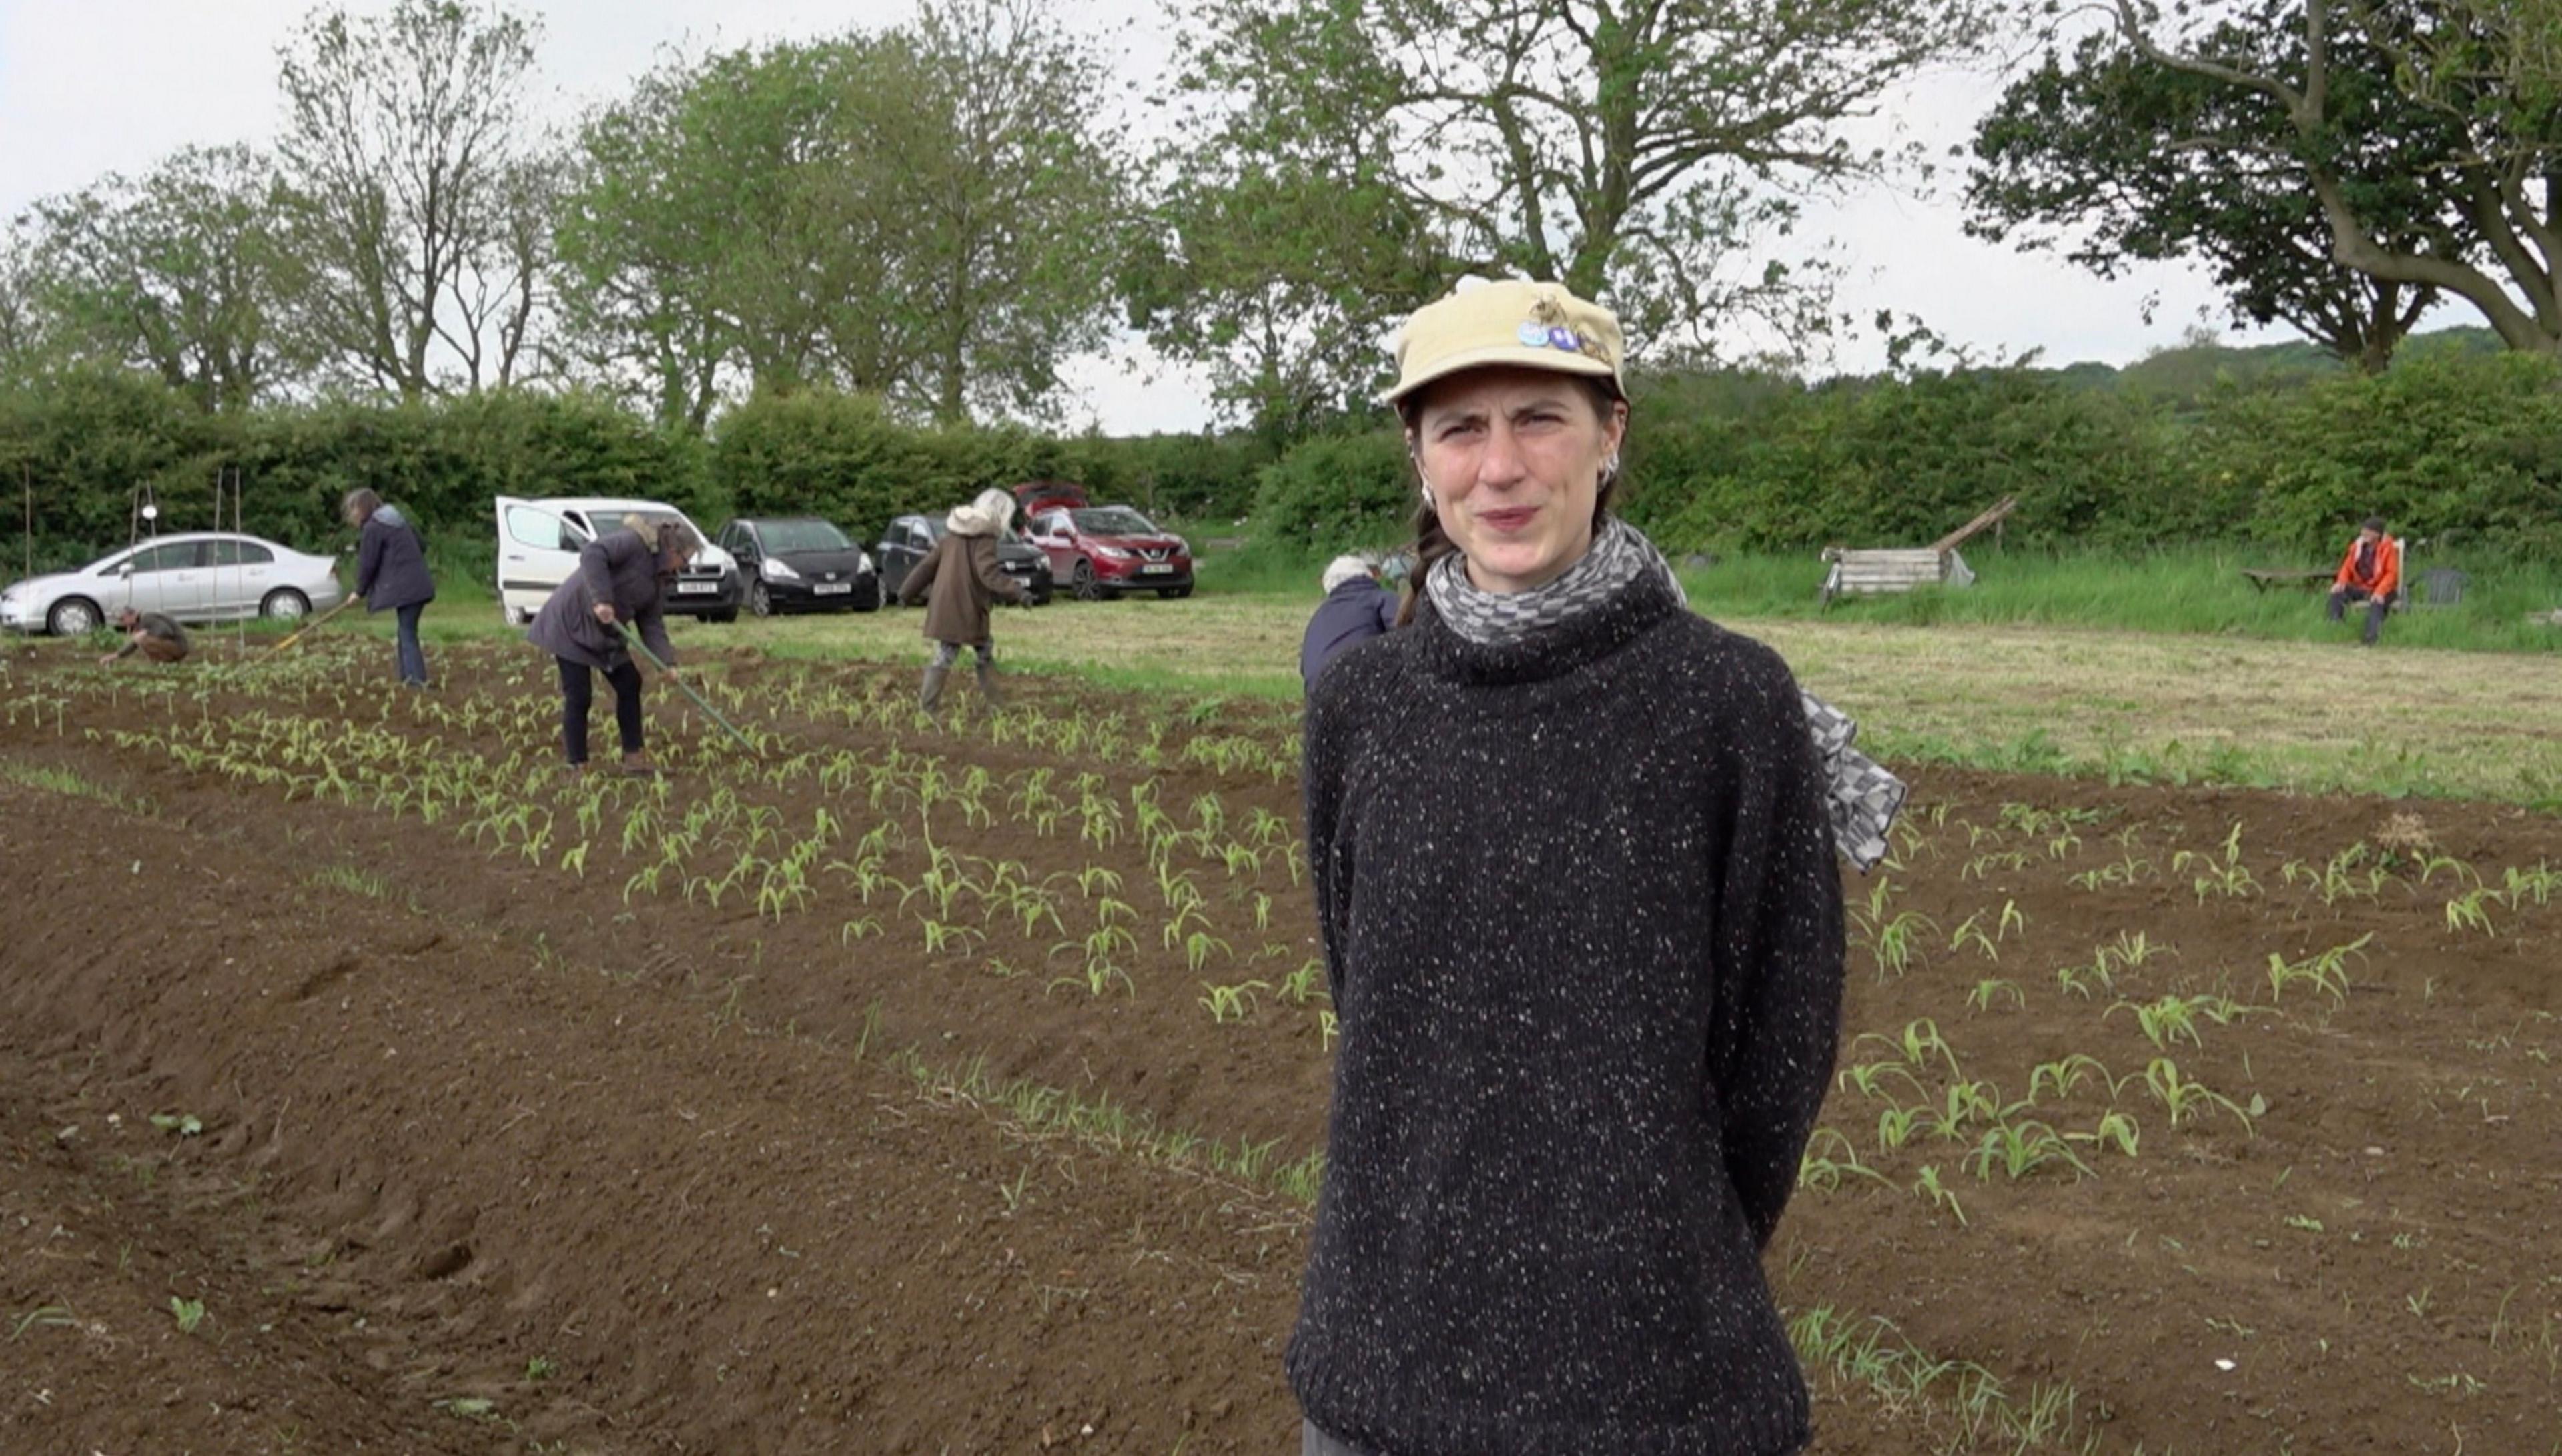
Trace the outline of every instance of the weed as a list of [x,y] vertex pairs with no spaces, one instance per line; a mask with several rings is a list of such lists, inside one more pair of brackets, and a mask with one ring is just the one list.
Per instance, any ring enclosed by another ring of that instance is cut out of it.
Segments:
[[194,1335],[207,1317],[206,1305],[200,1300],[189,1300],[173,1295],[169,1302],[169,1307],[178,1330],[183,1334]]

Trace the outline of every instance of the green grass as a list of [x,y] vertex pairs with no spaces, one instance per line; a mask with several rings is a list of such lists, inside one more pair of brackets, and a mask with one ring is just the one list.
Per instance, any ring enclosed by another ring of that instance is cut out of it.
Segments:
[[[2314,589],[2257,589],[2241,574],[2245,568],[2328,569],[2337,558],[2307,559],[2231,547],[2172,549],[2135,559],[2098,553],[1968,551],[1965,557],[1979,579],[1973,587],[1818,603],[1825,568],[1811,553],[1795,556],[1744,555],[1681,573],[1696,607],[1712,616],[1928,626],[1971,625],[2083,627],[2159,634],[2311,641],[2352,639],[2358,619],[2334,626],[2324,618],[2324,593]],[[2562,630],[2525,623],[2525,614],[2562,607],[2562,572],[2550,564],[2484,556],[2431,556],[2414,550],[2406,569],[2414,584],[2433,566],[2455,566],[2472,577],[2460,606],[2407,609],[2388,620],[2384,636],[2397,644],[2501,651],[2562,650]]]
[[[1806,685],[1862,719],[1864,743],[1887,761],[2165,783],[2218,783],[2311,792],[2487,799],[2562,809],[2562,741],[2543,727],[2562,717],[2562,681],[2523,666],[2562,645],[2562,629],[2526,628],[2521,614],[2562,604],[2562,574],[2536,564],[2468,561],[2475,580],[2464,608],[2398,614],[2376,652],[2355,647],[2355,626],[2326,624],[2315,593],[2257,593],[2239,575],[2241,563],[2293,564],[2259,555],[2204,548],[2127,561],[2094,555],[1976,552],[1977,588],[1816,606],[1822,566],[1811,557],[1743,556],[1683,573],[1696,609],[1780,649]],[[1204,554],[1199,595],[1178,603],[1148,598],[998,612],[994,636],[1006,670],[1069,674],[1114,690],[1287,701],[1298,696],[1297,651],[1323,564],[1249,547]],[[790,660],[923,662],[920,615],[893,607],[876,613],[672,626],[681,652],[748,646]],[[508,638],[484,576],[447,573],[424,629],[431,643]],[[388,621],[349,618],[324,629],[388,637]]]

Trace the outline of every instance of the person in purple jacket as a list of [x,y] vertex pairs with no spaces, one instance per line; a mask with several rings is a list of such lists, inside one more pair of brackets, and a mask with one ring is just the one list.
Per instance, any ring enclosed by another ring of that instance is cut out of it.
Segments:
[[593,700],[593,673],[602,672],[614,688],[625,774],[645,777],[655,773],[644,757],[640,675],[627,648],[622,627],[632,627],[673,679],[675,656],[660,610],[661,592],[692,553],[688,528],[675,520],[642,521],[588,542],[580,551],[578,571],[555,591],[527,630],[527,639],[557,657],[563,702],[563,745],[572,773],[584,773],[588,758],[588,716]]
[[419,636],[420,615],[437,593],[424,557],[423,541],[415,525],[369,487],[349,491],[342,501],[342,515],[360,534],[355,594],[365,600],[368,615],[388,610],[395,612],[398,679],[406,686],[425,687],[428,681],[427,663]]
[[1333,559],[1321,577],[1325,598],[1308,625],[1303,641],[1302,670],[1304,687],[1311,694],[1323,669],[1341,650],[1393,630],[1399,611],[1398,597],[1380,582],[1372,565],[1364,557],[1346,554]]

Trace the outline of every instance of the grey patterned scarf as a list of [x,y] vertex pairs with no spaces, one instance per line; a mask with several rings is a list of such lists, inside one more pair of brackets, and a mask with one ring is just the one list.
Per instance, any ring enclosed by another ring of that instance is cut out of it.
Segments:
[[[1483,591],[1468,579],[1460,553],[1444,556],[1428,573],[1424,585],[1438,616],[1465,639],[1482,644],[1517,639],[1590,612],[1631,583],[1650,574],[1661,580],[1686,609],[1687,597],[1665,558],[1641,532],[1614,516],[1608,519],[1587,553],[1554,581],[1527,592],[1502,594]],[[1852,746],[1858,729],[1854,720],[1801,688],[1803,707],[1816,748],[1829,774],[1828,810],[1838,849],[1865,873],[1889,854],[1888,831],[1908,797],[1909,786]]]

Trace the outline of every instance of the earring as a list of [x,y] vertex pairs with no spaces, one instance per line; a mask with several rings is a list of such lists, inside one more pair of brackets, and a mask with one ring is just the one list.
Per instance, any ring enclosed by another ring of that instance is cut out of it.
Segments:
[[1430,486],[1426,483],[1419,486],[1419,497],[1422,504],[1426,509],[1437,511],[1437,501]]

